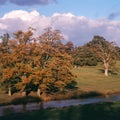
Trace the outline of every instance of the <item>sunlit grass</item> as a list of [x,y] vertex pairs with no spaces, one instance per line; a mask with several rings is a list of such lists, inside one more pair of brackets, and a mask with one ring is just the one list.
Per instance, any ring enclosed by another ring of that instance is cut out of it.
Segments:
[[[108,77],[104,76],[103,69],[104,71],[102,64],[97,65],[99,66],[95,66],[93,67],[91,66],[75,68],[73,71],[76,75],[78,77],[76,78],[78,85],[79,89],[85,91],[90,91],[105,92],[109,92],[113,93],[116,92],[120,92],[120,73],[118,72],[115,74],[111,74],[110,72]],[[120,70],[120,62],[118,62],[117,65]]]

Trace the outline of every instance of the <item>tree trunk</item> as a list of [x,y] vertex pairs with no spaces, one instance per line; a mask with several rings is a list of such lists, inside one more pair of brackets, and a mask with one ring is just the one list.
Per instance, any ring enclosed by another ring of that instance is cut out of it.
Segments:
[[40,98],[41,91],[40,88],[38,88],[37,93],[37,94]]
[[108,76],[108,69],[105,69],[105,76]]
[[12,95],[11,88],[10,86],[8,89],[8,95],[11,96]]
[[104,72],[105,76],[108,76],[108,62],[105,62],[104,65],[105,69]]
[[22,91],[22,96],[26,96],[26,91]]

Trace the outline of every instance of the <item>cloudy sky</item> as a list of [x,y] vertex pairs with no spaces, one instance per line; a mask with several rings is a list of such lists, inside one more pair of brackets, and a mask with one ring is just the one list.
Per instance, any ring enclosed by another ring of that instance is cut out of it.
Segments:
[[111,41],[115,41],[119,46],[120,44],[120,0],[0,0],[0,35],[1,35],[7,32],[11,34],[12,33],[20,29],[25,30],[30,26],[37,29],[36,34],[36,35],[40,34],[43,30],[45,28],[50,26],[54,29],[60,29],[62,32],[66,40],[70,40],[71,41],[76,45],[82,45],[92,39],[94,35],[98,35],[102,36],[107,40]]

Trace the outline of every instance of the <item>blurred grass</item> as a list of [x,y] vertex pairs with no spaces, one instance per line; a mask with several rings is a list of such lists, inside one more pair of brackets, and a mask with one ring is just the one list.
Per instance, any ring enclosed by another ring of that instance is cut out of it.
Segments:
[[42,109],[38,111],[27,112],[23,113],[16,114],[12,114],[1,117],[0,116],[0,120],[31,120],[120,120],[120,114],[119,116],[120,110],[120,102],[109,102],[107,103],[91,104],[80,106],[72,106],[63,108],[55,109],[48,109],[44,110]]

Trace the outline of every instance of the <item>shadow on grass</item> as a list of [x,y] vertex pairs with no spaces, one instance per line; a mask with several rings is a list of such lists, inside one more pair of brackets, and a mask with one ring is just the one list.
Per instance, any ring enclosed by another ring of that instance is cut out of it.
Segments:
[[93,97],[91,98],[96,97],[103,96],[103,94],[99,92],[95,91],[92,91],[88,92],[83,92],[80,96],[80,98],[90,98]]
[[11,105],[11,104],[16,105],[21,104],[25,104],[33,102],[39,102],[44,101],[42,102],[46,101],[59,100],[73,99],[86,98],[91,98],[95,97],[104,96],[103,93],[100,93],[96,91],[92,91],[88,92],[79,90],[71,90],[71,91],[64,93],[59,93],[49,94],[43,95],[45,94],[41,95],[41,96],[40,98],[36,96],[24,96],[26,97],[18,96],[11,96],[11,100],[10,100],[6,102],[7,101],[2,101],[2,103],[0,103],[0,106]]
[[11,104],[16,105],[21,104],[25,104],[33,102],[38,102],[39,103],[41,101],[39,97],[27,96],[22,97],[16,98],[11,101]]
[[[112,75],[117,75],[118,74],[117,71],[109,70],[108,73]],[[104,69],[97,69],[102,73],[106,72],[104,70]]]
[[59,109],[51,109],[43,110],[43,109],[38,111],[30,112],[28,114],[28,112],[21,114],[15,114],[7,116],[1,117],[0,120],[8,120],[9,117],[9,120],[36,120],[34,119],[39,120],[120,120],[120,114],[119,116],[120,110],[120,102],[118,103],[113,103],[109,102],[107,103],[92,104],[80,106],[74,106],[73,108],[73,106],[65,108]]
[[77,90],[74,90],[67,92],[63,94],[64,93],[56,93],[49,95],[47,95],[46,100],[43,99],[45,99],[45,95],[44,98],[42,95],[41,98],[44,102],[45,101],[60,100],[64,100],[75,99],[90,98],[98,97],[103,96],[104,96],[104,93],[101,93],[97,91],[85,91]]

